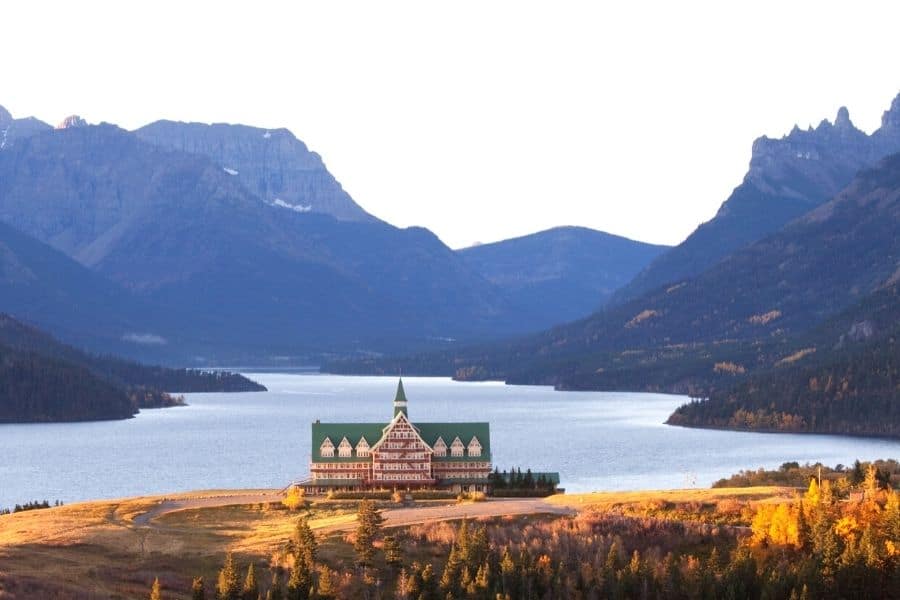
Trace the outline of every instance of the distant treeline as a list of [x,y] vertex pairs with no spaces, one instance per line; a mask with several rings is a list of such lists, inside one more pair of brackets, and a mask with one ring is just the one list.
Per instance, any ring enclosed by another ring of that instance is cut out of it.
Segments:
[[44,509],[50,508],[52,506],[61,506],[64,504],[58,500],[52,504],[46,500],[41,501],[31,501],[24,504],[16,504],[12,510],[8,509],[0,509],[0,515],[4,515],[28,511]]
[[806,487],[812,479],[830,480],[836,490],[848,490],[863,484],[870,467],[873,469],[873,476],[881,487],[887,488],[900,486],[900,462],[892,459],[863,462],[856,460],[852,466],[838,465],[831,467],[819,463],[800,465],[797,461],[783,463],[777,470],[743,470],[727,478],[720,479],[713,484],[714,488],[769,486]]

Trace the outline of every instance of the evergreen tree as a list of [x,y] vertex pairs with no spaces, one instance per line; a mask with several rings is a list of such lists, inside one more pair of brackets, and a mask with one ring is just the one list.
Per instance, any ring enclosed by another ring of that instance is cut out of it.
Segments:
[[796,523],[797,531],[798,549],[803,550],[810,548],[810,538],[811,534],[809,525],[806,518],[804,505],[802,500],[800,500],[797,512]]
[[321,569],[318,580],[318,584],[316,590],[316,597],[320,600],[330,600],[336,597],[337,591],[334,580],[334,576],[332,571],[327,566]]
[[437,600],[440,598],[438,585],[432,565],[429,563],[422,569],[421,576],[421,594],[417,597],[421,600]]
[[284,600],[284,590],[279,570],[275,569],[272,574],[272,581],[269,590],[267,591],[266,600]]
[[458,595],[458,586],[462,565],[463,565],[457,545],[455,543],[451,549],[440,580],[440,587],[444,595],[453,596]]
[[191,592],[191,596],[192,600],[206,600],[206,595],[204,581],[203,576],[197,577],[192,580]]
[[226,556],[225,563],[218,576],[216,591],[216,596],[217,600],[240,600],[241,592],[237,569],[235,565],[232,553],[228,552]]
[[161,590],[159,581],[158,577],[155,578],[151,588],[150,597],[149,595],[150,600],[162,600]]
[[357,563],[365,568],[371,566],[375,552],[374,542],[380,534],[383,522],[383,518],[372,501],[362,500],[359,505],[357,516],[358,525],[356,531],[354,546],[358,558]]
[[246,576],[241,593],[242,600],[256,600],[259,594],[259,587],[256,578],[254,568],[254,564],[251,562],[248,567]]
[[298,520],[292,541],[293,551],[295,557],[304,557],[311,564],[315,565],[318,554],[318,543],[314,532],[309,524],[307,516],[303,516]]
[[296,560],[292,569],[287,588],[286,600],[309,600],[312,586],[312,574],[309,563],[304,559]]
[[386,564],[393,569],[397,569],[401,567],[403,563],[402,548],[400,544],[394,536],[390,535],[383,538],[383,549]]
[[862,463],[857,459],[855,461],[851,472],[850,481],[852,485],[857,486],[861,484],[864,480],[865,476],[865,472],[862,466]]

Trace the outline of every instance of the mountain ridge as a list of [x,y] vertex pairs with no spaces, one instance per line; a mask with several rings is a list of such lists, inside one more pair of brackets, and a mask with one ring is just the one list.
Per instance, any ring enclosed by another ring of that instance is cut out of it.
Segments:
[[614,294],[611,303],[619,304],[666,284],[674,284],[699,274],[735,251],[776,231],[792,220],[827,201],[849,183],[859,170],[873,165],[879,160],[900,150],[900,93],[882,116],[881,127],[869,136],[853,125],[846,107],[840,107],[833,123],[825,119],[815,128],[801,129],[795,126],[790,133],[779,139],[762,136],[753,142],[750,166],[742,182],[722,204],[713,218],[699,226],[688,238],[660,257]]

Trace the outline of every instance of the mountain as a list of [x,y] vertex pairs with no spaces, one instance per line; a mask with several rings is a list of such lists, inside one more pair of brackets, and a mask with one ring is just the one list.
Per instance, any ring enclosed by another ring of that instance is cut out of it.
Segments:
[[515,383],[550,383],[568,389],[659,389],[687,391],[764,367],[796,350],[791,341],[881,288],[900,281],[900,155],[893,155],[874,168],[860,172],[851,184],[830,201],[771,235],[729,256],[695,278],[649,292],[634,300],[605,309],[585,319],[512,341],[402,360],[332,366],[337,370],[395,369],[402,366],[406,372],[452,373],[461,378],[500,378]]
[[900,286],[895,284],[879,290],[807,336],[794,353],[761,372],[750,376],[733,385],[712,390],[708,398],[693,401],[678,408],[667,421],[671,424],[685,426],[815,433],[835,433],[900,437],[900,405],[897,401],[900,377]]
[[153,145],[115,126],[104,124],[60,129],[28,137],[0,154],[0,220],[51,246],[126,289],[170,319],[158,325],[167,331],[146,330],[146,339],[162,339],[170,356],[227,360],[355,350],[397,350],[437,344],[446,339],[479,339],[529,330],[532,319],[429,232],[420,228],[398,229],[375,219],[341,221],[327,214],[300,211],[263,200],[211,158]]
[[10,113],[4,107],[0,106],[0,151],[12,146],[19,140],[26,138],[38,133],[52,129],[51,126],[33,117],[18,119],[14,119]]
[[188,123],[161,120],[140,128],[134,132],[140,139],[161,147],[208,157],[266,203],[301,212],[325,213],[344,221],[371,221],[376,220],[360,207],[340,185],[326,168],[320,156],[310,150],[287,129],[262,129],[243,125]]
[[458,252],[472,267],[486,279],[504,290],[516,304],[536,315],[542,315],[541,325],[545,326],[582,317],[596,310],[607,301],[613,291],[625,284],[639,271],[668,247],[643,243],[583,227],[560,227],[512,239],[463,249]]
[[160,310],[143,302],[135,295],[77,262],[65,254],[5,224],[0,221],[0,312],[17,315],[21,318],[53,331],[68,342],[87,347],[112,351],[128,352],[146,331],[160,331],[162,324],[171,319],[171,315],[162,315]]
[[869,136],[852,125],[847,108],[840,109],[833,123],[824,120],[816,127],[802,130],[797,127],[781,139],[759,138],[754,142],[749,170],[743,181],[722,205],[714,218],[698,227],[686,240],[654,261],[628,284],[615,293],[611,302],[617,304],[633,299],[648,291],[695,276],[737,250],[778,230],[785,224],[827,201],[848,184],[859,170],[875,164],[881,159],[900,150],[900,94],[883,115],[881,127]]

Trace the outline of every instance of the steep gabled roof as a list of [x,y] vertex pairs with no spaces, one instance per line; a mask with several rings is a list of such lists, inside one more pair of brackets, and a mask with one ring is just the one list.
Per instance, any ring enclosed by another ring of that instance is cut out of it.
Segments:
[[[354,462],[359,460],[358,456],[346,457],[321,457],[320,446],[326,437],[339,440],[345,437],[355,447],[361,438],[365,437],[371,446],[375,446],[372,440],[380,440],[390,423],[312,423],[312,460],[318,462]],[[445,440],[452,440],[457,437],[463,440],[469,440],[473,437],[477,437],[482,446],[481,456],[471,458],[472,460],[487,461],[491,460],[490,437],[490,425],[485,422],[468,422],[454,423],[411,423],[427,445],[432,446],[440,436]],[[469,456],[455,457],[433,457],[434,462],[449,461],[464,461],[471,460]]]

